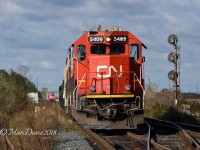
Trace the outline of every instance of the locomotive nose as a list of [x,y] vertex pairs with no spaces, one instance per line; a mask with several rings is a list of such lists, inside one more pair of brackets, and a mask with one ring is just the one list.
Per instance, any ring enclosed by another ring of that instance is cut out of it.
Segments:
[[92,83],[91,84],[91,87],[96,87],[95,92],[97,94],[103,94],[101,93],[108,94],[116,94],[125,93],[123,92],[128,90],[124,90],[124,85],[129,85],[128,80],[127,72],[129,67],[128,58],[119,56],[94,56],[92,57],[91,57],[89,69],[95,73],[91,73],[89,78],[92,80],[88,82]]

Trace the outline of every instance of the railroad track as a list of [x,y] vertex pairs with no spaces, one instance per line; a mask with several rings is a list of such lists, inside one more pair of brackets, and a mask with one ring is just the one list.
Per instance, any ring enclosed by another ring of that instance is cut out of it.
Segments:
[[199,132],[195,132],[188,130],[185,131],[194,138],[195,138],[198,144],[200,144],[200,133]]
[[[128,130],[130,131],[124,130],[91,130],[87,129],[87,132],[97,144],[98,146],[99,144],[100,149],[107,149],[112,150],[116,149],[129,150],[158,150],[156,149],[163,150],[200,150],[199,140],[200,138],[200,133],[195,132],[191,130],[188,130],[189,126],[185,131],[178,123],[174,123],[167,121],[159,120],[155,119],[145,118],[145,124],[140,127],[139,130]],[[200,131],[200,130],[197,129],[197,131]]]
[[93,140],[95,139],[97,143],[101,145],[102,146],[100,146],[102,150],[106,149],[113,150],[117,149],[124,150],[143,150],[147,149],[147,143],[145,138],[144,135],[137,135],[130,131],[122,130],[101,130],[88,130],[87,132],[92,136]]
[[200,126],[188,124],[176,122],[173,123],[175,123],[182,128],[190,135],[197,140],[197,141],[200,145]]
[[[145,123],[149,125],[150,138],[150,142],[155,148],[159,149],[170,150],[168,149],[179,150],[200,150],[200,146],[198,141],[192,136],[189,134],[188,130],[183,129],[181,126],[176,123],[175,123],[168,121],[161,120],[155,119],[145,118]],[[195,136],[197,133],[193,132]]]

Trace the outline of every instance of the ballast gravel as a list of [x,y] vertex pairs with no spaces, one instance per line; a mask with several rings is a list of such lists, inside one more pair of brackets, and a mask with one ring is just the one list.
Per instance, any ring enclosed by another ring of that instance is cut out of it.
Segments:
[[85,136],[81,131],[71,131],[67,129],[70,128],[66,125],[64,125],[59,127],[58,132],[54,139],[54,143],[52,149],[55,150],[92,150],[91,146],[88,143]]

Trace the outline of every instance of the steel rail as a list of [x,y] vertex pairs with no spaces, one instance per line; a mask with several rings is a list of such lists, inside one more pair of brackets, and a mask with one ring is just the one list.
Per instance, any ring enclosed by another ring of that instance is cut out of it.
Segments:
[[184,130],[193,137],[199,139],[200,139],[200,133],[199,132],[195,132],[190,130]]
[[163,121],[166,122],[171,123],[172,124],[179,128],[190,141],[195,144],[196,148],[199,150],[200,150],[200,146],[193,137],[188,134],[183,128],[176,124],[172,122],[168,121]]
[[145,125],[146,123],[149,129],[148,130],[148,135],[146,141],[147,139],[147,150],[150,150],[150,144],[151,144],[156,148],[160,150],[170,150],[170,149],[154,141],[152,137],[151,139],[151,126],[146,122],[145,121]]
[[190,130],[196,132],[200,132],[200,126],[198,125],[193,125],[185,123],[176,122],[172,122],[180,126],[186,130]]
[[[144,144],[146,145],[147,140],[146,139],[144,136],[145,135],[137,135],[129,131],[127,131],[124,135],[123,133],[121,137],[121,132],[118,136],[114,135],[115,136],[109,135],[107,137],[106,133],[104,136],[100,135],[94,131],[86,129],[83,130],[91,137],[94,142],[96,142],[99,148],[105,150],[103,149],[110,150],[121,149],[126,148],[124,149],[128,148],[129,149],[134,147],[128,147],[130,146],[139,146],[141,150],[141,146]],[[123,145],[124,143],[124,141],[126,141],[125,144],[127,144],[127,141],[129,141],[128,144],[131,141],[133,141],[134,143],[133,145]],[[143,147],[142,149],[147,149]],[[118,141],[118,140],[122,140],[123,141]],[[135,145],[135,141],[138,145],[137,144]],[[123,136],[127,135],[126,136],[126,137]],[[148,149],[146,150],[151,150],[149,149]]]
[[147,150],[150,150],[150,145],[151,135],[151,131],[150,133],[151,129],[150,125],[146,122],[144,123],[148,126],[148,130],[147,143]]
[[[135,134],[132,132],[127,131],[127,135],[130,137],[145,143],[147,143],[147,150],[150,150],[150,125],[149,127],[148,136],[146,139],[144,135],[139,135]],[[147,123],[146,123],[147,125],[149,124]]]
[[142,135],[143,136],[132,133],[134,132],[127,131],[127,135],[132,138],[143,142],[147,142],[146,138]]
[[151,138],[151,143],[156,149],[161,150],[171,150],[171,149],[164,146],[156,142],[152,139]]
[[[199,150],[200,150],[200,146],[193,137],[188,134],[184,129],[175,123],[168,121],[156,119],[152,119],[152,117],[151,120],[155,120],[159,122],[163,122],[171,124],[177,127],[180,131],[184,133],[184,136],[188,139],[194,144],[195,144],[196,149]],[[150,118],[146,118],[149,119],[150,119]]]
[[93,139],[95,141],[100,145],[104,148],[103,149],[111,150],[115,150],[115,148],[109,143],[107,143],[109,142],[94,132],[88,129],[86,130],[85,130]]
[[151,127],[146,121],[145,123],[148,127],[148,134],[146,139],[144,136],[137,135],[133,133],[128,131],[127,134],[129,136],[132,138],[139,140],[143,142],[146,142],[147,144],[147,150],[150,150],[151,148],[150,146],[152,143],[153,147],[157,148],[155,149],[164,150],[171,150],[171,149],[164,146],[154,141],[151,137]]

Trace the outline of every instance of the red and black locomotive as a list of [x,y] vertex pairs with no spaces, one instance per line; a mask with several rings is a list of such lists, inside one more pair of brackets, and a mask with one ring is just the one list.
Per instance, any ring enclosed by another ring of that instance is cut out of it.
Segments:
[[136,37],[128,31],[122,31],[120,27],[110,28],[103,28],[100,26],[96,29],[86,32],[69,47],[66,63],[64,70],[64,80],[62,85],[60,88],[60,92],[62,99],[62,104],[65,106],[67,113],[71,115],[78,123],[87,125],[92,128],[119,129],[136,129],[138,124],[143,124],[144,104],[143,97],[144,99],[144,58],[142,54],[142,47],[146,48],[146,46]]

